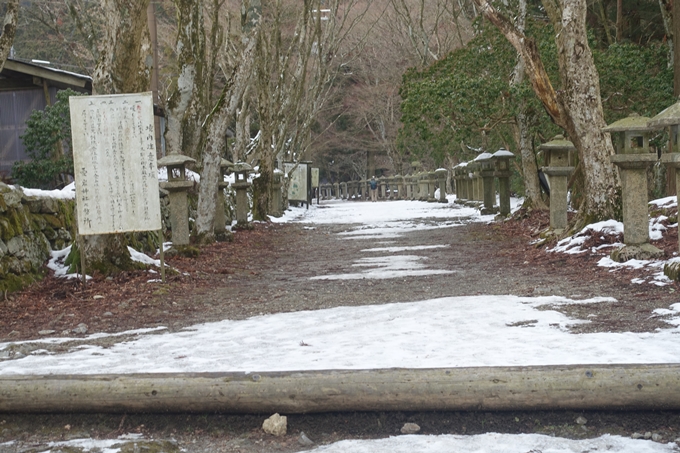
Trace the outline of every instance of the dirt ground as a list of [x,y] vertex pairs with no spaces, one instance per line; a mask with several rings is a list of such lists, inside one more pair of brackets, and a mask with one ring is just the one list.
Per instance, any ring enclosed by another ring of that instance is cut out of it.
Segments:
[[[553,254],[529,244],[547,224],[546,215],[532,215],[503,223],[457,225],[450,228],[416,231],[395,239],[397,246],[451,244],[449,248],[427,249],[430,267],[452,270],[454,274],[379,280],[309,280],[314,276],[346,272],[371,241],[343,239],[338,233],[351,229],[351,225],[255,224],[255,229],[236,233],[234,242],[216,244],[203,248],[197,258],[169,257],[166,264],[175,270],[165,284],[147,281],[155,276],[143,271],[122,274],[111,279],[96,278],[85,287],[78,282],[49,277],[24,292],[7,295],[0,303],[0,342],[42,338],[41,331],[54,331],[54,336],[86,324],[87,335],[97,332],[120,332],[137,328],[165,326],[172,331],[200,322],[246,318],[253,315],[344,306],[406,302],[450,296],[509,294],[524,296],[559,295],[579,300],[604,295],[616,298],[614,303],[572,305],[556,308],[573,317],[592,321],[574,326],[574,332],[614,331],[650,331],[667,326],[660,317],[650,317],[651,311],[678,302],[678,283],[665,286],[630,283],[642,271],[622,270],[612,271],[595,265],[602,256]],[[111,437],[134,431],[168,442],[154,444],[155,451],[226,452],[290,452],[312,447],[300,445],[299,436],[303,430],[316,446],[346,438],[372,438],[398,434],[405,421],[420,424],[423,434],[502,432],[536,432],[568,437],[591,437],[604,433],[631,436],[634,432],[659,434],[665,442],[680,438],[680,412],[552,412],[333,413],[310,415],[289,415],[288,436],[277,438],[262,433],[261,422],[271,414],[241,416],[221,414],[112,415],[102,414],[0,414],[0,444],[13,439],[21,442],[0,447],[0,452],[39,451],[45,441],[85,436]],[[670,254],[677,249],[675,236],[657,244]],[[78,342],[51,347],[56,351],[70,349]],[[13,352],[30,353],[31,345],[14,348]],[[581,415],[589,421],[583,426],[574,421]]]

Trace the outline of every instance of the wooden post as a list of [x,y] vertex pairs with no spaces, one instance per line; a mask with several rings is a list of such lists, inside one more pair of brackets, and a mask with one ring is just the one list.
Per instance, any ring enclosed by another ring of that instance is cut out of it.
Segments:
[[165,270],[164,255],[163,236],[163,232],[161,228],[158,232],[159,251],[160,257],[162,282],[166,284],[166,275]]
[[85,262],[86,262],[84,250],[84,243],[83,236],[79,234],[77,234],[77,240],[80,254],[81,268],[80,270],[81,272],[83,286],[85,287],[87,283],[86,279]]
[[569,410],[680,410],[680,364],[622,364],[618,365],[589,365],[415,369],[337,370],[247,373],[238,372],[110,375],[0,375],[0,412],[109,412],[120,413],[149,412],[304,413],[340,411],[426,411]]

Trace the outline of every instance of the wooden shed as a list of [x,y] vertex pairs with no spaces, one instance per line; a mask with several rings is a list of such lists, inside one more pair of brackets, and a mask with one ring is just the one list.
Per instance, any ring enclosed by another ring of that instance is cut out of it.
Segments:
[[26,122],[32,111],[38,109],[42,110],[56,100],[56,94],[58,90],[70,88],[75,91],[92,94],[92,79],[88,76],[13,59],[8,59],[3,69],[0,73],[0,176],[8,176],[13,164],[16,160],[29,160],[20,137],[26,129]]

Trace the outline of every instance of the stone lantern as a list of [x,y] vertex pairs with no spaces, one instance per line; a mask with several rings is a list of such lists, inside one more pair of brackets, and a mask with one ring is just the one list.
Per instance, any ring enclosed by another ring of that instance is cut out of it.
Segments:
[[427,202],[436,202],[435,196],[436,184],[437,179],[436,178],[436,173],[433,171],[427,173]]
[[[677,102],[664,110],[655,116],[648,122],[648,126],[655,129],[668,128],[668,132],[669,140],[667,153],[661,154],[661,160],[667,167],[675,169],[675,178],[676,194],[680,189],[680,145],[678,136],[680,132],[680,102]],[[678,245],[680,250],[680,239]]]
[[624,247],[612,252],[611,258],[616,261],[623,262],[632,259],[651,259],[661,257],[664,253],[649,243],[648,197],[646,169],[657,161],[657,154],[649,152],[649,135],[652,130],[648,125],[649,118],[634,115],[617,121],[601,130],[610,133],[616,154],[610,157],[611,162],[619,167],[621,176],[624,231]]
[[167,167],[168,182],[160,182],[160,187],[169,192],[169,200],[170,220],[173,245],[177,246],[188,245],[190,241],[190,236],[188,220],[188,202],[187,193],[189,189],[193,187],[194,182],[186,180],[186,165],[189,163],[195,163],[195,159],[179,154],[170,154],[158,160],[157,164],[159,168]]
[[220,163],[221,177],[220,181],[218,183],[218,195],[216,201],[216,211],[214,227],[217,240],[224,240],[227,235],[225,234],[226,226],[226,217],[225,212],[226,200],[224,190],[228,187],[229,183],[225,180],[227,176],[229,176],[233,167],[233,163],[223,158],[222,158]]
[[235,182],[233,186],[236,192],[236,212],[237,228],[247,228],[250,226],[248,222],[248,214],[250,209],[247,191],[251,184],[248,180],[248,176],[252,171],[252,167],[248,164],[244,162],[237,162],[233,167],[235,178]]
[[415,199],[415,182],[413,174],[409,174],[404,176],[404,196],[406,200],[411,200]]
[[446,196],[446,180],[448,175],[448,171],[444,168],[440,168],[435,171],[435,173],[438,183],[440,192],[439,201],[441,203],[448,203]]
[[455,183],[455,188],[456,198],[455,203],[460,204],[464,204],[469,197],[467,190],[468,186],[467,181],[468,172],[467,168],[467,162],[462,162],[454,167]]
[[475,207],[479,207],[479,202],[482,198],[480,195],[480,188],[478,182],[479,176],[479,172],[480,164],[473,160],[468,162],[466,167],[467,177],[467,186],[468,202],[465,204],[468,206]]
[[460,203],[461,198],[462,194],[460,188],[460,169],[458,164],[453,167],[452,172],[452,188],[454,193],[456,197],[453,203]]
[[387,185],[386,178],[382,176],[378,178],[378,189],[377,198],[381,200],[386,200],[387,198],[387,190],[386,183]]
[[[662,155],[662,162],[670,164],[680,163],[680,144],[679,140],[680,128],[680,102],[677,102],[664,110],[649,120],[647,124],[650,128],[657,129],[669,127],[669,139],[668,152]],[[675,165],[670,166],[675,167]]]
[[272,215],[275,217],[281,217],[283,213],[282,188],[282,179],[284,175],[283,171],[277,168],[273,170],[272,193]]
[[409,175],[409,185],[410,189],[409,200],[413,201],[417,199],[418,197],[418,177],[417,173],[412,173],[414,174]]
[[550,193],[550,227],[553,228],[556,234],[561,234],[567,226],[568,222],[567,214],[568,188],[568,178],[574,172],[574,167],[570,165],[570,153],[576,150],[573,144],[561,135],[557,135],[550,141],[541,145],[539,148],[543,153],[546,166],[542,167],[542,171],[549,177]]
[[418,186],[417,199],[420,201],[426,201],[427,199],[428,186],[427,183],[427,172],[419,172],[417,175]]
[[503,216],[508,216],[511,210],[510,205],[510,178],[512,174],[510,167],[510,160],[515,158],[515,155],[511,152],[502,148],[493,154],[495,175],[499,181],[499,193],[500,203],[499,201],[500,213]]
[[396,199],[400,200],[405,198],[404,181],[404,177],[400,176],[402,175],[397,174],[394,178],[396,189],[395,199]]
[[482,193],[483,207],[480,211],[482,215],[496,214],[498,211],[495,205],[494,170],[493,155],[487,152],[483,152],[474,159],[479,165],[479,173],[482,180]]

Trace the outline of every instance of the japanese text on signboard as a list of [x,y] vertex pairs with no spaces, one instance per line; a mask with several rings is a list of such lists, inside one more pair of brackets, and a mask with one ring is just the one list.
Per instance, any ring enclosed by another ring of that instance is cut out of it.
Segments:
[[150,93],[78,97],[70,97],[74,165],[76,183],[76,197],[79,233],[84,235],[157,230],[161,228],[160,210],[152,97]]

